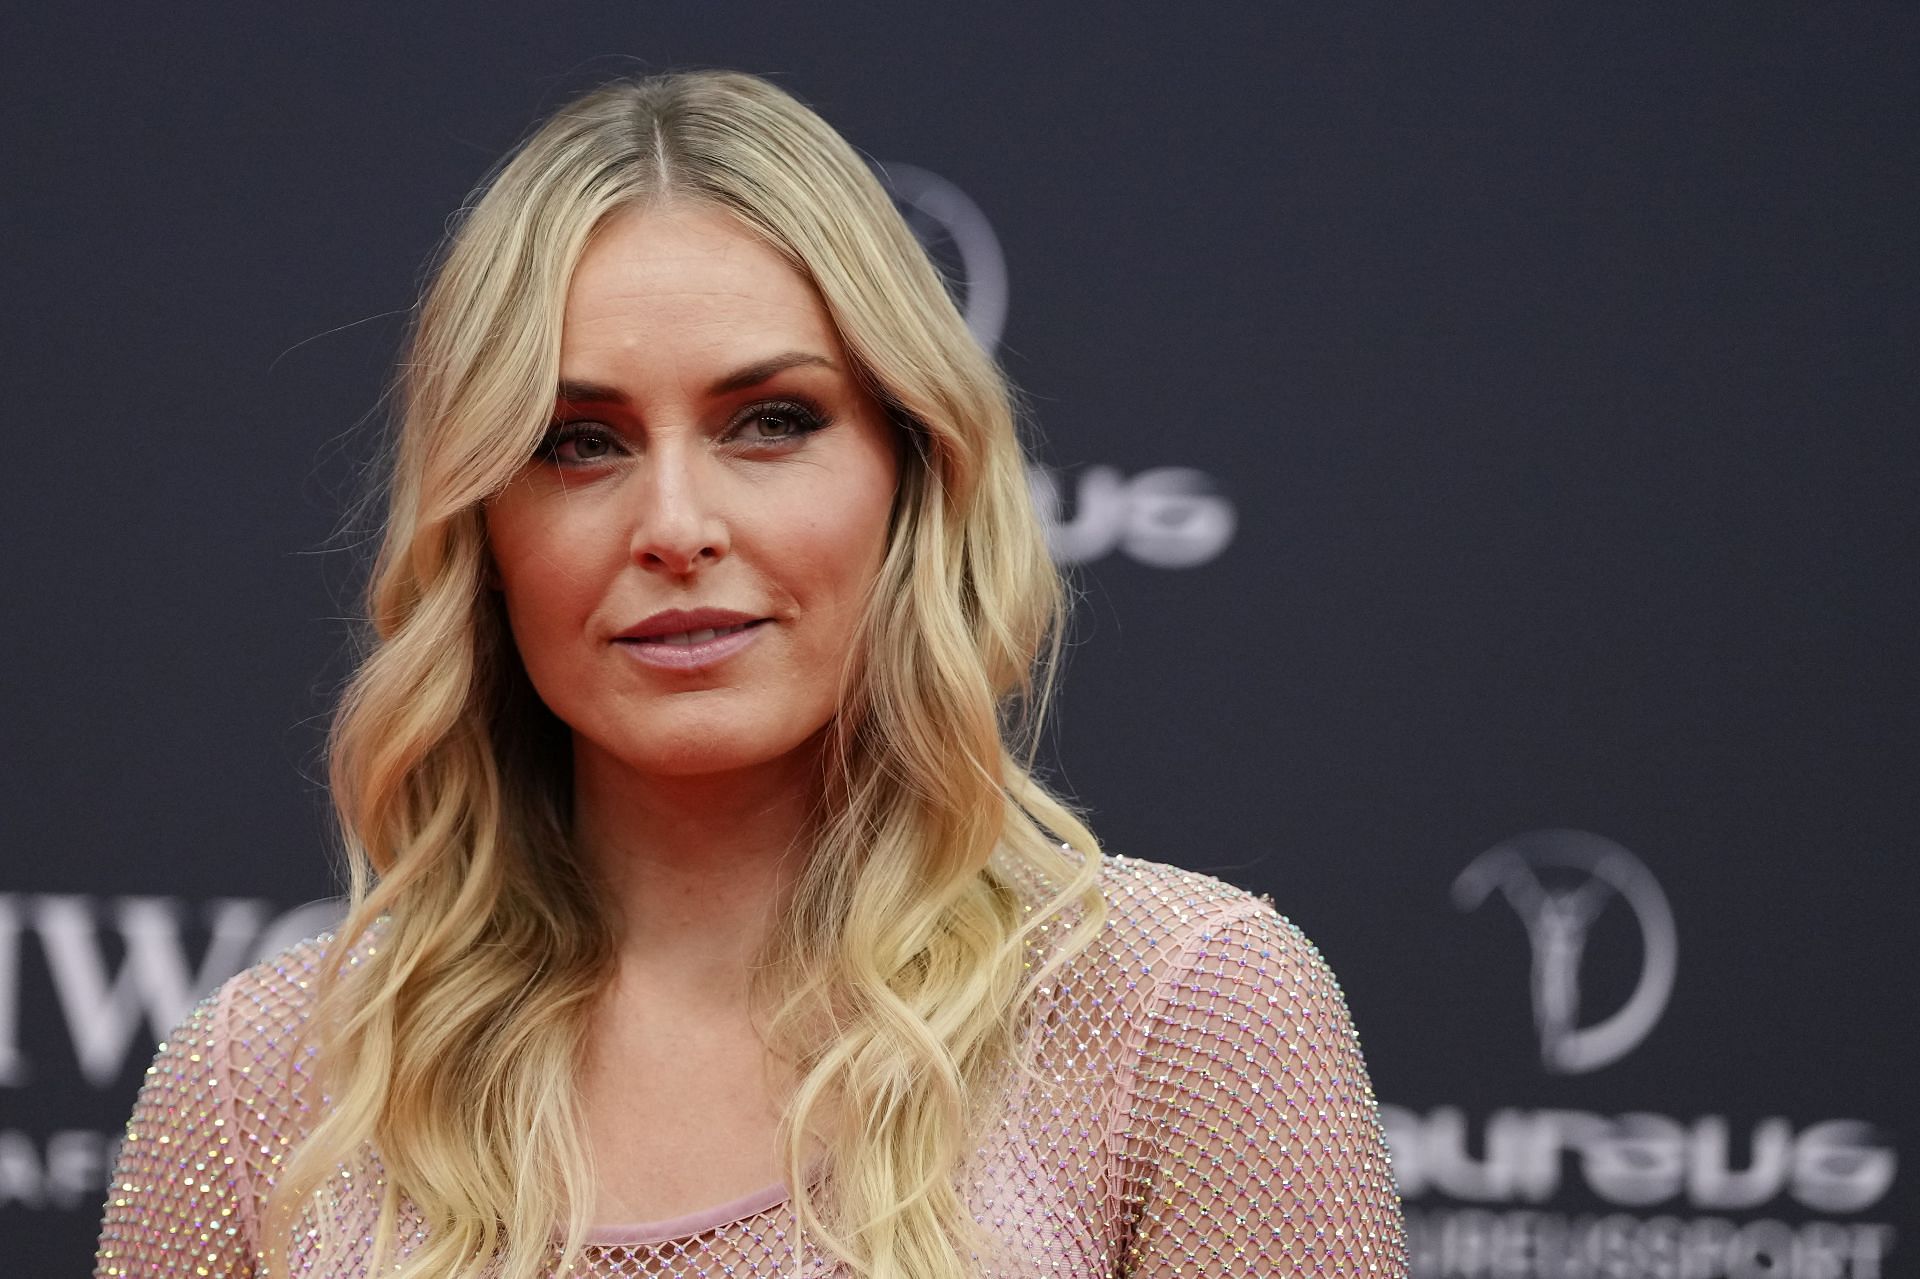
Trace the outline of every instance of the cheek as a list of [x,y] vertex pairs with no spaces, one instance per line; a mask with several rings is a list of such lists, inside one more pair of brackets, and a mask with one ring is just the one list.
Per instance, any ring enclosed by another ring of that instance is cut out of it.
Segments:
[[516,641],[524,648],[541,643],[546,635],[560,632],[592,609],[599,569],[588,554],[598,542],[578,526],[580,512],[542,510],[509,506],[489,514],[488,544],[495,587],[500,590]]
[[791,526],[795,534],[786,557],[817,588],[851,605],[863,599],[878,572],[886,552],[893,505],[891,471],[877,471],[860,486],[842,486],[809,505],[804,515]]

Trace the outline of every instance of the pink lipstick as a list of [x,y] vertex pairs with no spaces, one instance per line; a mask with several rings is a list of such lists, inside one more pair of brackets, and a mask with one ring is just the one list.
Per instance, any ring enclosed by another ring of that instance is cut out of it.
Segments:
[[696,610],[672,610],[656,613],[615,636],[614,641],[633,658],[657,670],[692,671],[709,668],[751,645],[757,639],[762,625],[771,619],[729,610],[705,608]]

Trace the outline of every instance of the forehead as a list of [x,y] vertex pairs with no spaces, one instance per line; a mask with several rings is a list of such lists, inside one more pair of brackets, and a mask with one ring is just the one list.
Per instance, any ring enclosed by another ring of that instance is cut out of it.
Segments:
[[594,235],[575,270],[566,299],[562,338],[562,362],[667,352],[679,359],[706,356],[728,359],[751,358],[767,345],[818,347],[826,354],[838,349],[837,336],[825,306],[813,284],[772,247],[722,210],[700,205],[667,204],[624,211],[611,217]]

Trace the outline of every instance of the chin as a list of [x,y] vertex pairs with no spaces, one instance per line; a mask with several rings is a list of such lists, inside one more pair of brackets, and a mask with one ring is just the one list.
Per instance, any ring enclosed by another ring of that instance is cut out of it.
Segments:
[[680,780],[748,772],[780,765],[783,761],[798,762],[799,756],[810,753],[819,733],[769,735],[762,724],[755,729],[734,725],[708,724],[699,728],[688,727],[649,735],[644,742],[607,743],[601,748],[638,776]]

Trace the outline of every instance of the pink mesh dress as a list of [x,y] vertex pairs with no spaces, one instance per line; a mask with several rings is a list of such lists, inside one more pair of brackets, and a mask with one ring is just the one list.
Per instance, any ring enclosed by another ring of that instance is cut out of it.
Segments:
[[[1102,865],[1110,918],[1094,946],[1065,966],[1036,1006],[1022,1045],[1035,1076],[1008,1075],[1004,1107],[956,1178],[986,1241],[976,1259],[980,1276],[1062,1279],[1275,1276],[1406,1276],[1400,1207],[1368,1077],[1341,991],[1316,949],[1266,901],[1203,875],[1151,862],[1111,856]],[[307,942],[225,984],[161,1048],[136,1104],[108,1201],[95,1278],[178,1279],[257,1274],[261,1206],[285,1155],[310,1118],[300,1102],[309,1061],[293,1048],[321,951]],[[579,1279],[764,1279],[844,1273],[797,1230],[782,1184],[686,1218],[596,1229]],[[309,1223],[347,1245],[324,1257],[295,1244],[292,1272],[301,1279],[360,1279],[378,1198],[362,1178],[337,1185],[330,1222]],[[999,867],[1022,894],[1038,890],[1026,871]]]

